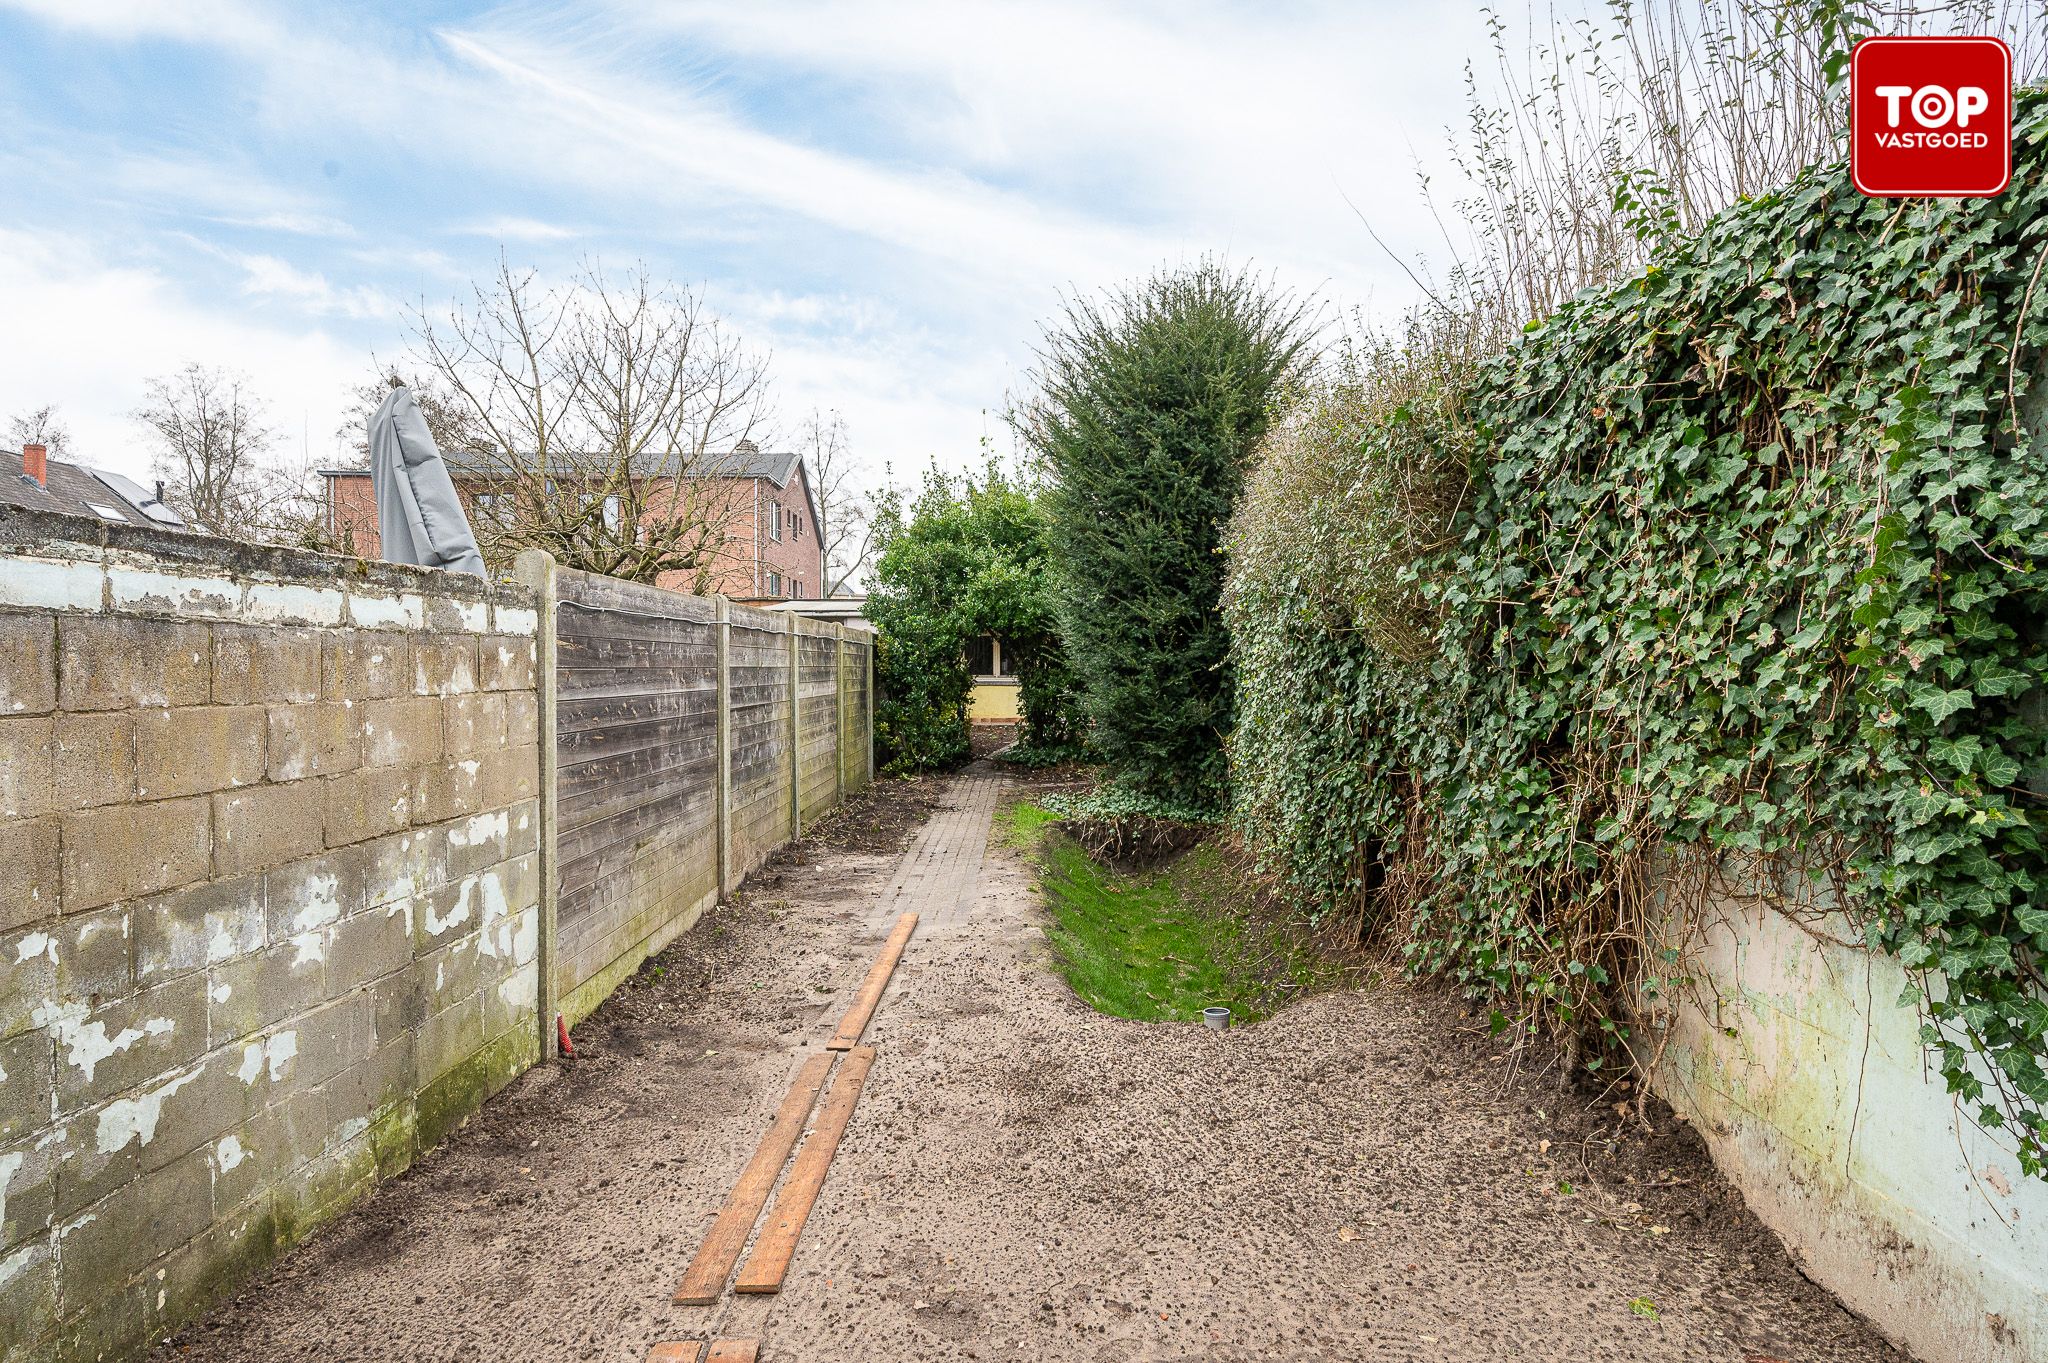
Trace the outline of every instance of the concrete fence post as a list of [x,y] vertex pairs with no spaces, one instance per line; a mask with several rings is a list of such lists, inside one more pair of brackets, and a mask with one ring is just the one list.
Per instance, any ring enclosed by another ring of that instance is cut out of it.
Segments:
[[730,676],[731,600],[722,594],[715,597],[715,620],[714,635],[716,668],[715,725],[717,752],[716,827],[718,892],[721,899],[729,898],[735,887],[732,854],[732,700]]
[[849,706],[848,631],[844,623],[835,623],[835,690],[838,716],[835,734],[835,765],[838,800],[843,803],[849,792],[847,757],[850,725]]
[[537,959],[537,1021],[542,1058],[553,1058],[559,1051],[555,1018],[560,1008],[556,964],[559,885],[557,794],[558,599],[556,562],[545,550],[526,549],[515,557],[515,579],[532,589],[538,598],[535,640],[536,656],[539,833],[538,848],[540,896]]
[[875,776],[875,760],[874,737],[878,700],[875,681],[875,654],[878,635],[869,630],[863,648],[866,672],[866,682],[863,717],[866,730],[866,754],[863,784],[871,784]]
[[790,786],[790,840],[793,844],[801,835],[801,762],[800,691],[801,687],[800,640],[797,615],[793,612],[784,612],[789,642],[789,682],[790,704],[789,716]]

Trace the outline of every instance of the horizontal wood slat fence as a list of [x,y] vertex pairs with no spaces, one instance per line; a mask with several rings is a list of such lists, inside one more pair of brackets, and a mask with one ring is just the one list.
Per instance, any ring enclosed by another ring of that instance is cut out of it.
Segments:
[[803,828],[872,778],[872,636],[868,631],[563,569],[535,550],[519,560],[518,576],[541,600],[540,700],[543,771],[543,1019],[585,1017],[619,983]]

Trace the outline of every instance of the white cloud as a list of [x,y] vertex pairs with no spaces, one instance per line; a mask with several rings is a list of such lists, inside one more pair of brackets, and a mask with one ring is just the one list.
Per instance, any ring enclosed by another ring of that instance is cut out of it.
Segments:
[[146,476],[150,457],[142,431],[127,415],[142,400],[145,382],[194,361],[246,371],[283,435],[279,453],[324,458],[333,453],[333,434],[345,415],[345,385],[367,370],[367,353],[316,327],[254,320],[245,309],[189,296],[162,271],[110,260],[77,239],[0,228],[0,290],[18,324],[0,328],[0,416],[54,402],[60,407],[79,460],[139,477]]
[[500,241],[541,242],[568,241],[587,235],[587,229],[578,229],[519,216],[502,216],[454,228],[456,235],[480,237]]
[[[0,295],[62,319],[42,335],[0,338],[0,405],[59,399],[82,437],[134,443],[121,419],[146,377],[193,358],[242,366],[309,423],[317,453],[338,420],[339,390],[397,338],[396,298],[445,297],[491,266],[496,252],[456,248],[463,237],[504,242],[558,279],[583,251],[633,255],[704,292],[750,344],[769,348],[786,419],[816,405],[845,411],[865,462],[972,461],[984,432],[1008,446],[998,415],[1062,289],[1092,290],[1211,249],[1276,270],[1287,285],[1398,305],[1414,291],[1367,238],[1343,196],[1358,200],[1395,249],[1411,255],[1435,239],[1412,185],[1413,147],[1433,154],[1459,113],[1462,61],[1484,45],[1477,9],[1371,4],[1093,6],[1065,0],[954,5],[898,0],[796,0],[740,6],[703,0],[612,0],[609,8],[519,3],[435,31],[336,6],[295,16],[238,4],[0,0],[50,23],[115,42],[187,44],[239,100],[232,112],[194,108],[170,152],[144,127],[110,164],[65,150],[35,152],[40,165],[97,177],[110,208],[85,226],[150,254],[157,212],[280,233],[255,253],[230,233],[205,249],[236,268],[219,295],[61,240],[62,224],[34,219],[40,267],[12,249],[0,265]],[[293,159],[338,168],[308,191],[279,183],[267,169]]]
[[242,292],[253,297],[288,301],[307,313],[387,320],[399,315],[399,304],[379,291],[367,287],[337,288],[322,274],[300,269],[275,255],[226,253],[243,273]]

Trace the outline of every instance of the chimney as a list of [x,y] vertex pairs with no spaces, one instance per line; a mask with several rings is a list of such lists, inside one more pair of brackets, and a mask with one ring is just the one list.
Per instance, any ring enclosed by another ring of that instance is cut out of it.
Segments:
[[23,467],[24,474],[33,479],[40,485],[47,486],[47,450],[45,444],[24,444],[22,451]]

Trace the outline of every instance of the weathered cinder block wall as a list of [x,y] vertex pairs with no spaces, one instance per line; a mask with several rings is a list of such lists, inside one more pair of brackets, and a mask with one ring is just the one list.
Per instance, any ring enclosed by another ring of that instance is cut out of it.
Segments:
[[2013,1151],[1974,1127],[1927,1065],[1916,1009],[1899,1005],[1909,980],[1895,959],[1861,949],[1853,926],[1840,919],[1795,923],[1765,898],[1706,897],[1663,925],[1694,981],[1694,997],[1666,1012],[1668,1030],[1655,1077],[1657,1089],[1700,1130],[1719,1165],[1755,1211],[1799,1257],[1803,1270],[1927,1363],[2030,1363],[2048,1357],[2048,1303],[2039,1289],[2048,1254],[2048,1186],[2021,1173]]
[[400,1169],[539,1053],[536,603],[529,593],[467,578],[136,531],[59,517],[0,514],[0,1359],[121,1356],[205,1306],[223,1285],[315,1227],[380,1175]]

